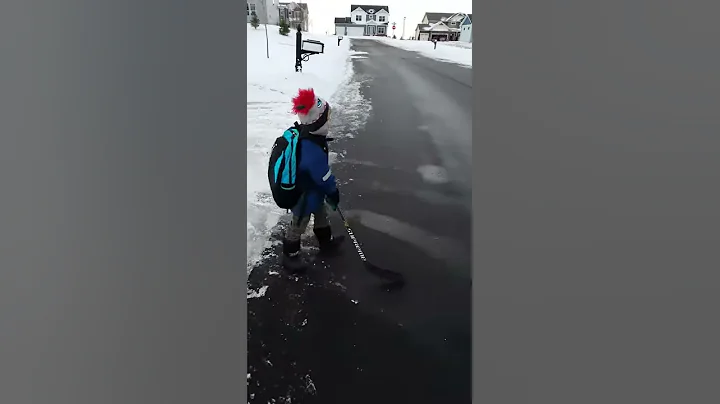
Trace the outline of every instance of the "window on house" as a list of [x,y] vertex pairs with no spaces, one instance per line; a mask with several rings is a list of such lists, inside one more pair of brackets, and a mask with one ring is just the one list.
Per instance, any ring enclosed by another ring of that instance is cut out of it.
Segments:
[[355,18],[356,21],[360,21],[360,22],[364,21],[362,19],[362,15],[356,15]]
[[381,22],[385,22],[386,20],[386,16],[379,16],[379,20],[377,21]]
[[374,21],[376,20],[376,16],[374,14],[371,14],[367,15],[367,20],[370,21]]
[[248,4],[247,6],[247,10],[248,16],[252,15],[252,14],[256,13],[256,5],[254,4]]
[[381,26],[379,27],[378,28],[378,34],[382,34],[384,35],[386,31],[385,32],[385,27]]

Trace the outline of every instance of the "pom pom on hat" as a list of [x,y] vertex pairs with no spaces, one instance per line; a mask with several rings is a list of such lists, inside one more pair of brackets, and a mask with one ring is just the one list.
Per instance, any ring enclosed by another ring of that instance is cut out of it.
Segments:
[[293,112],[298,115],[307,115],[316,102],[316,96],[313,88],[308,89],[300,89],[297,95],[292,99],[293,107]]
[[314,134],[323,135],[327,133],[328,129],[328,118],[330,110],[330,106],[324,99],[317,97],[313,88],[307,89],[300,89],[297,94],[292,100],[292,109],[293,113],[297,114],[301,124],[306,125],[310,128],[310,133]]

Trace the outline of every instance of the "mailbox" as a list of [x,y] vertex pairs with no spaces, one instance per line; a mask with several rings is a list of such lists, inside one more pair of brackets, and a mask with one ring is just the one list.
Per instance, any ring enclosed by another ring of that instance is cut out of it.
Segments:
[[315,54],[319,54],[324,53],[324,43],[314,40],[303,40],[302,43],[301,49],[303,53]]
[[[299,25],[296,35],[295,50],[295,72],[302,72],[302,61],[308,61],[311,55],[320,54],[324,53],[324,43],[314,40],[302,40],[302,32]],[[338,46],[339,44],[340,38],[338,41]]]

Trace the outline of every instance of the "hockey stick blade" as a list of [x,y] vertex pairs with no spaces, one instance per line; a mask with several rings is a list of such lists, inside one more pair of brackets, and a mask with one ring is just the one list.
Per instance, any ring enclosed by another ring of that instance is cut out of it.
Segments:
[[385,281],[382,285],[383,288],[390,291],[402,288],[405,284],[405,280],[403,275],[397,272],[382,268],[376,266],[366,261],[364,264],[368,272],[372,273]]
[[363,263],[366,270],[371,273],[387,281],[383,284],[383,288],[388,291],[396,290],[404,286],[405,282],[404,277],[401,273],[378,267],[369,262],[366,258],[355,235],[341,209],[338,206],[336,209],[341,218],[342,219],[347,232],[357,251],[360,258]]

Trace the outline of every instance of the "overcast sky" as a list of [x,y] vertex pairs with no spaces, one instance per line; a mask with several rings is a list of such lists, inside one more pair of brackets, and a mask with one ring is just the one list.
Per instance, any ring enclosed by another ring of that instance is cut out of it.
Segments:
[[310,17],[310,32],[334,34],[334,17],[350,17],[350,4],[384,5],[389,7],[390,17],[390,23],[397,22],[396,36],[401,37],[403,26],[403,17],[406,17],[405,37],[413,36],[415,26],[420,22],[425,12],[457,12],[472,13],[472,0],[380,0],[376,3],[353,2],[340,0],[304,0],[308,5]]

